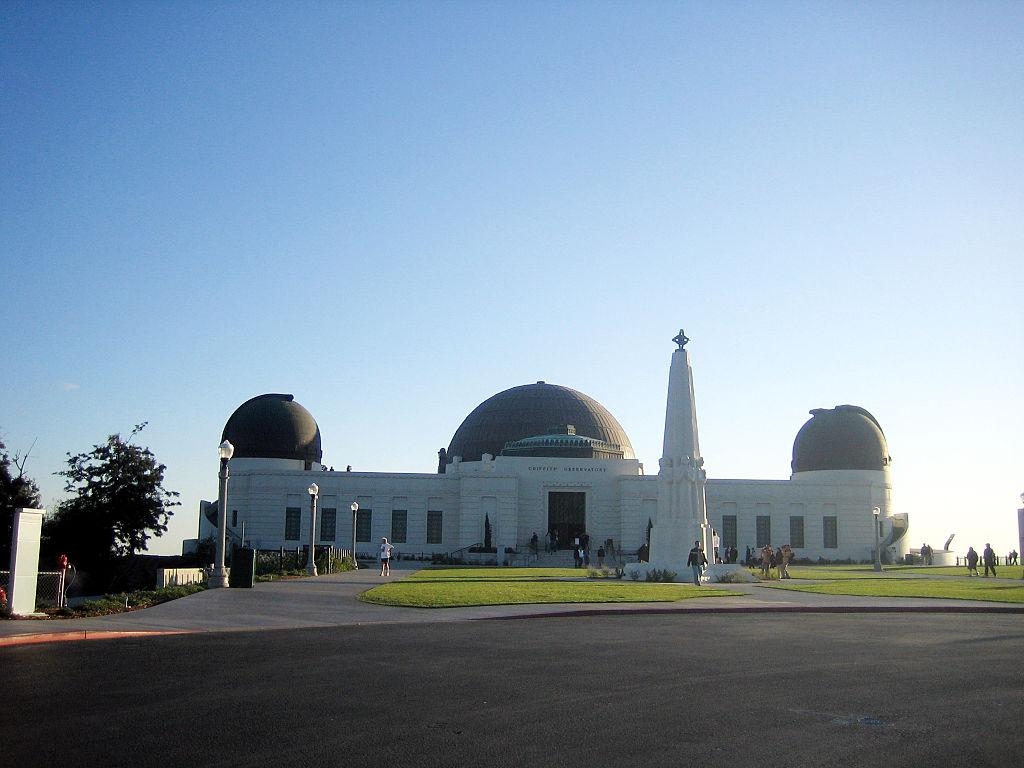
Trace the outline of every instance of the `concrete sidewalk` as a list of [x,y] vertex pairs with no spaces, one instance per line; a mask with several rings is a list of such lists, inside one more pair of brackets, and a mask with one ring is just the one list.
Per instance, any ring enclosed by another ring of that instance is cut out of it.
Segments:
[[754,584],[707,585],[706,590],[742,592],[741,596],[704,597],[667,603],[539,604],[435,609],[390,607],[359,602],[358,595],[375,586],[404,577],[411,571],[395,569],[390,577],[381,577],[375,568],[292,580],[258,583],[254,588],[209,590],[143,610],[96,618],[0,620],[0,646],[45,642],[181,633],[243,631],[370,624],[452,622],[486,619],[631,613],[836,612],[1024,613],[1024,605],[974,601],[912,598],[887,598],[823,595],[785,590]]

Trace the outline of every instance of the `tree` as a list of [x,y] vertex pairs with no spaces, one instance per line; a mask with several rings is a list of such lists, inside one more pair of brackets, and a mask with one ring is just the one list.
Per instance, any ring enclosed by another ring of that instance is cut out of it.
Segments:
[[64,490],[75,495],[59,504],[55,513],[47,522],[46,531],[50,544],[67,553],[72,560],[88,566],[108,562],[113,558],[145,551],[150,537],[164,534],[179,493],[163,488],[165,465],[158,463],[150,449],[130,444],[131,440],[147,426],[145,422],[134,427],[126,441],[118,434],[110,435],[105,443],[94,446],[90,452],[73,455],[68,453],[68,469],[58,473],[66,479]]
[[[13,529],[14,511],[18,508],[38,508],[41,502],[39,489],[35,482],[24,475],[24,468],[28,458],[28,453],[23,457],[17,454],[12,455],[8,454],[5,444],[0,440],[0,569],[5,569],[9,561]],[[12,474],[12,465],[16,473]]]

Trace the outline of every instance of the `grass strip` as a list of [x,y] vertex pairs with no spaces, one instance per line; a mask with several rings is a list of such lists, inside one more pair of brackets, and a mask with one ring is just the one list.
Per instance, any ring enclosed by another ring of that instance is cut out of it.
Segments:
[[405,581],[450,582],[497,582],[551,580],[582,580],[588,577],[587,569],[563,568],[543,568],[457,567],[455,568],[436,568],[419,570],[402,580]]
[[420,571],[403,580],[382,585],[363,593],[359,598],[365,602],[393,606],[440,608],[523,604],[669,602],[693,598],[731,596],[742,593],[685,584],[633,582],[607,579],[585,579],[585,572],[575,569],[512,569],[479,568],[475,569],[449,569]]
[[797,584],[792,581],[772,582],[762,582],[766,586],[781,589],[822,594],[876,597],[898,597],[955,599],[1009,603],[1024,603],[1024,584],[1006,579],[964,580],[896,577],[892,578],[854,579],[850,578],[817,584]]
[[[871,564],[860,564],[856,565],[790,565],[788,570],[792,579],[827,580],[872,579],[951,577],[977,578],[969,577],[964,567],[948,566],[924,566],[884,565],[882,572],[876,572]],[[1024,575],[1019,568],[1011,567],[1004,568],[1000,578],[1005,579],[1016,579]]]

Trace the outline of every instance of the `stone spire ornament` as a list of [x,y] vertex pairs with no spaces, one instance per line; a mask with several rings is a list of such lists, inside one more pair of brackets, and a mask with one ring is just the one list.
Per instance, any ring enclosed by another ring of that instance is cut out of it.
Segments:
[[686,565],[688,553],[695,542],[700,542],[709,563],[715,563],[715,543],[707,520],[705,494],[706,473],[699,445],[692,371],[685,346],[690,340],[681,329],[672,340],[678,345],[671,356],[662,457],[659,462],[657,519],[650,532],[650,561],[647,567],[676,572],[678,580],[684,580],[689,570]]

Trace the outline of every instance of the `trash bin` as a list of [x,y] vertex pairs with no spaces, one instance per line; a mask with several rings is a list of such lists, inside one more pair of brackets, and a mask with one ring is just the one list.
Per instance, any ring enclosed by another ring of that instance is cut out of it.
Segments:
[[229,587],[252,588],[255,582],[255,550],[250,547],[234,549],[229,576]]

